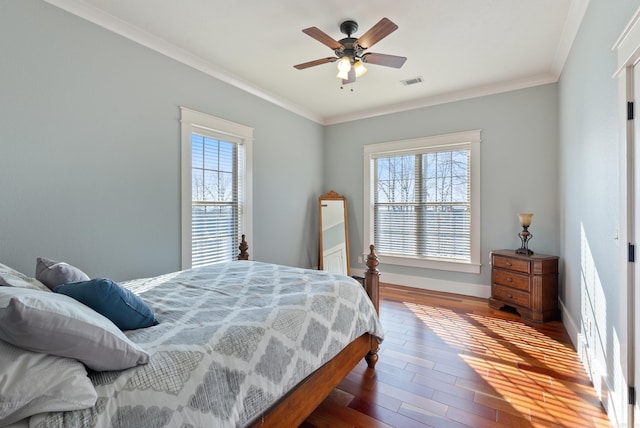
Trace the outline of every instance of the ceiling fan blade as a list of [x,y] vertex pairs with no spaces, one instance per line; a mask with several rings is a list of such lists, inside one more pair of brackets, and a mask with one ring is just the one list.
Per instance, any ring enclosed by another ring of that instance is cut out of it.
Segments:
[[306,34],[334,50],[343,47],[340,43],[316,27],[311,27],[302,30],[302,32]]
[[342,85],[347,84],[355,82],[356,78],[356,74],[354,69],[353,67],[349,70],[348,74],[348,78],[342,80]]
[[375,53],[366,53],[360,58],[364,63],[373,64],[391,67],[397,68],[401,68],[407,59],[406,57],[391,55]]
[[337,60],[337,57],[326,57],[328,58],[323,58],[295,65],[294,64],[294,68],[300,70],[319,65],[327,63],[334,62]]
[[369,48],[382,39],[387,36],[398,28],[398,26],[386,17],[383,18],[363,35],[358,39],[358,45],[365,49]]

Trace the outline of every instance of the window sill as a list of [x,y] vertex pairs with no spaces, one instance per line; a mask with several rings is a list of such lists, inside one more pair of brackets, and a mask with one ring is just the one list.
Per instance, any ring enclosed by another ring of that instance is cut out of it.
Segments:
[[379,259],[381,264],[388,264],[395,265],[428,269],[433,269],[457,272],[479,274],[481,270],[481,264],[479,263],[435,259],[413,258],[406,257],[388,256],[378,254]]

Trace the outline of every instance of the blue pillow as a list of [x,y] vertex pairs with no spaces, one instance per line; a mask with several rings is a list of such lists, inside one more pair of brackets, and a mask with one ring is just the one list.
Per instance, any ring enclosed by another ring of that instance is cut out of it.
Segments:
[[110,279],[97,278],[86,281],[62,284],[52,289],[56,293],[67,295],[86,305],[110,320],[121,330],[130,330],[152,326],[159,323],[152,311],[140,297]]

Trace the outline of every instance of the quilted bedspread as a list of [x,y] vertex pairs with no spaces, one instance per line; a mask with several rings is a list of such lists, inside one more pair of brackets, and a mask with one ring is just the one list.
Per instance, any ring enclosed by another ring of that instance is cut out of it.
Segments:
[[149,364],[122,371],[89,373],[98,393],[96,406],[85,410],[34,415],[29,422],[30,427],[240,427],[249,424],[294,386],[334,356],[349,343],[367,331],[382,340],[383,332],[374,308],[361,285],[350,278],[321,271],[301,269],[251,261],[237,261],[229,263],[182,271],[157,277],[130,281],[122,284],[143,298],[153,310],[161,323],[156,326],[126,332],[127,336],[148,351],[151,356]]

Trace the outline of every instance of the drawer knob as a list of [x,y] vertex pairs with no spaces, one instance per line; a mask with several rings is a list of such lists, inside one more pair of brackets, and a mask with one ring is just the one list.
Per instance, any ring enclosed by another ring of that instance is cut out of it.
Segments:
[[510,294],[507,294],[507,297],[511,299],[512,298],[514,297]]
[[505,280],[508,282],[512,282],[513,281],[511,277],[509,277]]
[[511,262],[508,262],[507,260],[506,265],[506,266],[511,267],[512,266]]

